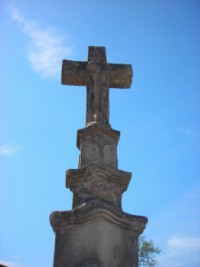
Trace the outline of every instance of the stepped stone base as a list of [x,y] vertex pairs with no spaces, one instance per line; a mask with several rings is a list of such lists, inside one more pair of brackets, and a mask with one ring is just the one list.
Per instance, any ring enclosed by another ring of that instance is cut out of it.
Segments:
[[138,267],[138,259],[137,255],[138,249],[138,238],[145,228],[147,221],[146,217],[131,215],[125,213],[120,209],[108,202],[104,201],[97,201],[93,200],[82,204],[71,211],[57,212],[53,212],[50,217],[50,221],[56,235],[56,239],[54,261],[54,267]]

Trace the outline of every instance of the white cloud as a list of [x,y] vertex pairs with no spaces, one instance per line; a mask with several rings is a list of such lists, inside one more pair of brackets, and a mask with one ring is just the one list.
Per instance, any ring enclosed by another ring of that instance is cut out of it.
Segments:
[[11,16],[13,20],[19,23],[23,23],[24,19],[23,21],[23,18],[18,9],[14,8],[13,7]]
[[[195,235],[195,233],[200,233],[199,228],[200,230],[200,186],[195,186],[191,188],[188,188],[188,192],[186,193],[168,206],[162,208],[155,218],[151,219],[154,221],[152,223],[153,227],[152,231],[159,232],[160,230],[165,237],[165,241],[169,236],[176,235],[181,236],[185,235],[188,236]],[[167,227],[163,228],[167,221]]]
[[17,153],[19,149],[19,145],[1,145],[0,148],[0,156],[5,156],[12,157],[16,156]]
[[157,258],[160,266],[165,267],[171,266],[176,267],[186,267],[190,266],[197,267],[200,265],[200,238],[198,237],[186,237],[180,236],[178,237],[173,237],[168,240],[166,246],[161,253]]
[[177,237],[175,237],[168,240],[168,244],[172,249],[176,249],[180,251],[200,251],[200,238]]
[[18,24],[23,32],[25,33],[29,40],[27,45],[28,49],[27,54],[28,59],[34,71],[38,73],[43,77],[55,77],[61,70],[61,65],[62,59],[68,57],[71,53],[71,48],[63,45],[63,38],[59,32],[59,36],[54,29],[42,29],[37,23],[26,20],[19,10],[13,7],[11,14],[12,20]]
[[168,207],[163,207],[160,213],[156,217],[152,218],[150,222],[153,228],[148,231],[154,232],[156,236],[152,239],[156,242],[154,243],[161,249],[161,253],[155,258],[159,261],[159,266],[166,267],[172,266],[173,267],[186,267],[190,266],[195,267],[200,267],[200,208],[200,186],[196,186],[189,189],[187,193],[178,199]]

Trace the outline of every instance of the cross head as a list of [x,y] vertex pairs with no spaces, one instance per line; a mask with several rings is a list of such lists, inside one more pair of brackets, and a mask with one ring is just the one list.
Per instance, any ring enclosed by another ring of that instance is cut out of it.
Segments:
[[130,88],[132,80],[132,66],[129,64],[108,64],[106,58],[106,52],[105,47],[90,46],[88,49],[88,61],[86,62],[81,61],[63,60],[62,69],[62,84],[65,85],[87,86],[87,100],[86,121],[86,125],[96,122],[103,123],[109,125],[109,88]]

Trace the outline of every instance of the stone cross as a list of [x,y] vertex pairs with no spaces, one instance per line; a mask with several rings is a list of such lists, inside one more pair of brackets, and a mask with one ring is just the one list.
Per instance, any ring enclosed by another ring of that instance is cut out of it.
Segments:
[[90,46],[88,50],[88,62],[65,60],[63,60],[62,71],[62,85],[68,85],[87,86],[87,102],[86,121],[86,125],[94,122],[98,122],[110,125],[109,124],[109,88],[130,88],[132,80],[132,69],[131,65],[127,64],[108,64],[106,60],[106,54],[105,47],[98,47]]

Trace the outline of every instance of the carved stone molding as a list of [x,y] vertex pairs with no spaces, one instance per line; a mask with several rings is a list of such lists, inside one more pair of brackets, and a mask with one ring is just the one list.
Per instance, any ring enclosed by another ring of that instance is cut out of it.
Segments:
[[64,233],[68,228],[72,228],[87,222],[87,221],[91,221],[94,219],[102,218],[107,221],[126,229],[133,230],[137,237],[137,235],[141,234],[146,226],[148,220],[146,217],[142,216],[131,215],[122,211],[122,210],[110,203],[105,201],[99,201],[93,200],[84,203],[71,211],[58,211],[51,213],[50,218],[50,222],[55,232],[60,232]]
[[94,164],[93,164],[81,169],[71,169],[66,172],[66,187],[70,188],[73,193],[73,208],[88,200],[95,199],[102,199],[110,202],[119,207],[121,207],[121,201],[122,193],[127,189],[129,182],[131,178],[131,173],[118,170],[110,168],[101,167]]

